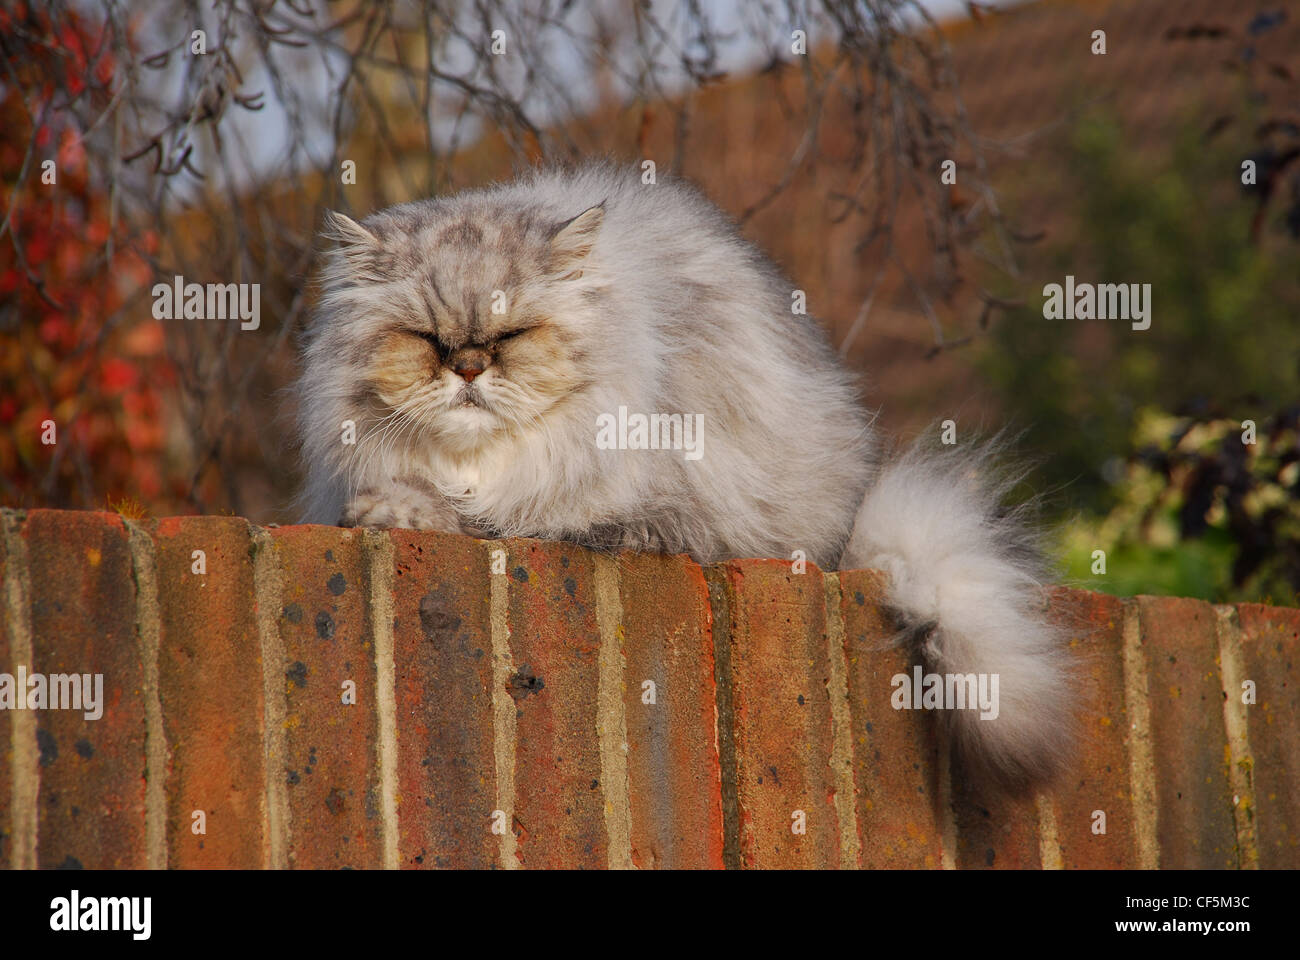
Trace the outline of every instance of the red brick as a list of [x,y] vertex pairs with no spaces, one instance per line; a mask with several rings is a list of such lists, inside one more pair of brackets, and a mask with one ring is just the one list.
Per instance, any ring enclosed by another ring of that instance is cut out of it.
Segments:
[[44,674],[103,674],[102,717],[89,721],[81,710],[41,710],[37,716],[40,774],[37,857],[40,867],[128,868],[145,866],[144,820],[145,728],[141,662],[137,652],[135,624],[135,592],[127,530],[115,514],[31,510],[24,528],[32,587],[31,618],[34,662],[27,669]]
[[[720,762],[718,757],[713,642],[707,587],[702,570],[684,557],[625,554],[620,559],[620,592],[623,615],[629,786],[631,802],[633,862],[640,868],[722,868],[723,848]],[[655,682],[655,704],[643,703],[643,681]]]
[[[1077,754],[1059,783],[1051,791],[1062,863],[1066,869],[1100,869],[1137,868],[1138,863],[1129,762],[1126,744],[1131,726],[1126,707],[1123,665],[1123,603],[1108,595],[1061,588],[1053,591],[1052,614],[1067,632],[1077,668],[1078,734]],[[1105,813],[1105,834],[1093,834],[1093,812],[1099,810]]]
[[394,633],[398,746],[398,786],[399,860],[404,867],[487,868],[496,863],[498,840],[490,833],[492,811],[497,807],[493,731],[489,569],[482,544],[471,538],[393,529],[390,534],[394,549]]
[[511,686],[517,709],[515,828],[520,862],[528,868],[603,867],[608,865],[599,743],[596,736],[599,638],[596,620],[593,561],[589,553],[567,544],[504,540],[508,553],[510,646],[516,681]]
[[[258,868],[268,862],[263,724],[264,712],[261,648],[255,617],[250,531],[245,520],[218,517],[168,518],[154,523],[161,622],[159,662],[160,696],[171,763],[167,784],[168,862],[171,867]],[[191,814],[198,809],[206,812],[206,835],[193,834]],[[193,550],[206,552],[206,575],[191,573]]]
[[1210,604],[1196,600],[1160,597],[1138,597],[1143,652],[1147,671],[1158,804],[1157,825],[1160,867],[1173,869],[1236,868],[1238,864],[1219,660],[1216,615]]
[[[105,717],[48,711],[29,718],[39,735],[39,865],[144,866],[145,716],[138,622],[159,616],[160,696],[166,740],[167,847],[171,866],[264,866],[269,856],[263,675],[283,679],[285,764],[289,863],[299,867],[380,866],[384,837],[379,781],[378,670],[371,627],[371,573],[393,583],[398,857],[405,866],[498,866],[500,840],[490,833],[498,752],[515,751],[514,828],[520,863],[530,867],[605,866],[628,852],[608,849],[606,817],[638,867],[826,867],[839,865],[824,579],[815,569],[796,576],[783,561],[738,561],[703,570],[683,557],[627,556],[618,560],[620,619],[598,622],[594,556],[576,547],[522,540],[482,544],[464,537],[393,531],[393,569],[372,571],[371,542],[352,531],[314,527],[278,529],[268,541],[284,590],[273,616],[284,661],[262,670],[251,531],[241,519],[161,520],[151,527],[158,558],[158,609],[136,595],[127,532],[116,515],[33,511],[16,531],[28,556],[34,672],[105,674]],[[1238,859],[1215,610],[1195,600],[1137,598],[1155,769],[1160,864],[1164,867],[1236,866]],[[934,867],[942,861],[934,717],[891,709],[892,677],[912,666],[903,650],[891,647],[880,574],[860,570],[840,575],[852,767],[863,866]],[[1053,612],[1065,624],[1079,667],[1080,748],[1068,774],[1049,794],[1063,866],[1071,868],[1135,867],[1121,600],[1056,589]],[[1256,684],[1257,702],[1246,709],[1251,756],[1244,761],[1256,804],[1235,809],[1250,820],[1262,867],[1297,867],[1300,610],[1239,606],[1243,676]],[[957,864],[964,867],[1038,866],[1039,824],[1032,801],[981,806],[953,764]],[[489,552],[506,549],[509,646],[517,676],[504,690],[494,690]],[[626,722],[627,804],[602,781],[602,705]],[[0,713],[0,863],[11,857],[12,713]],[[618,630],[622,700],[602,687],[600,626]],[[493,696],[514,696],[515,741],[495,741]],[[15,672],[12,620],[0,619],[0,671]],[[339,699],[344,678],[357,681],[358,704],[345,707]],[[193,809],[208,813],[207,836],[189,832]],[[189,572],[195,548],[207,551],[207,575]],[[808,835],[789,832],[796,808],[807,813]],[[1092,812],[1107,812],[1107,834],[1092,835]],[[0,581],[16,572],[0,541]],[[656,704],[640,702],[645,679],[656,681]]]
[[957,832],[956,845],[956,864],[959,869],[1040,869],[1040,832],[1037,812],[1032,797],[989,798],[971,789],[969,778],[964,773],[960,757],[954,755],[951,769],[954,814]]
[[[787,562],[776,560],[742,560],[724,565],[731,588],[730,654],[733,686],[741,865],[746,868],[829,868],[839,866],[839,830],[830,765],[832,738],[824,590],[821,572],[809,565],[805,573],[795,574]],[[794,811],[805,811],[806,835],[796,835],[792,829]]]
[[[277,620],[285,659],[278,669],[285,693],[285,770],[272,772],[286,777],[290,817],[290,865],[299,868],[379,867],[383,865],[377,747],[378,733],[374,644],[369,625],[369,584],[360,536],[356,531],[314,526],[294,526],[270,531],[282,572],[283,591]],[[343,704],[343,681],[355,683],[355,704]]]
[[1260,867],[1268,869],[1300,869],[1300,610],[1243,604],[1238,607],[1244,655],[1244,678],[1256,683],[1256,703],[1247,707],[1249,745],[1252,753],[1251,771],[1256,801],[1255,828]]
[[902,648],[885,644],[893,631],[882,609],[885,581],[876,571],[841,571],[841,612],[844,623],[859,829],[862,840],[862,866],[870,869],[939,868],[942,862],[940,795],[937,782],[938,746],[934,722],[922,712],[897,710],[891,706],[892,677],[911,670],[911,660]]

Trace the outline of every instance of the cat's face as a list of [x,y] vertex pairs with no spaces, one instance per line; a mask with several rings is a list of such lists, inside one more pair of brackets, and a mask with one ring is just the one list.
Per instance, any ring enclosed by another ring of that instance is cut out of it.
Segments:
[[425,436],[451,454],[465,454],[509,433],[543,427],[546,415],[590,382],[583,341],[592,334],[583,316],[584,291],[591,285],[589,257],[603,219],[603,207],[595,206],[566,221],[456,213],[440,216],[426,209],[398,207],[370,218],[362,225],[336,215],[331,225],[341,244],[327,272],[326,298],[346,303],[348,356],[362,389],[381,406],[388,432],[406,437]]

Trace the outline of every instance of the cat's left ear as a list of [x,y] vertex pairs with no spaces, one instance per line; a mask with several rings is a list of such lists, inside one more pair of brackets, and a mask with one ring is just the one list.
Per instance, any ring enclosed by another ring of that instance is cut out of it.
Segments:
[[344,214],[331,210],[325,210],[323,235],[334,240],[344,249],[369,249],[379,246],[379,240],[371,231]]
[[576,267],[590,252],[604,219],[604,202],[602,201],[559,226],[549,242],[552,256],[552,266],[555,272]]

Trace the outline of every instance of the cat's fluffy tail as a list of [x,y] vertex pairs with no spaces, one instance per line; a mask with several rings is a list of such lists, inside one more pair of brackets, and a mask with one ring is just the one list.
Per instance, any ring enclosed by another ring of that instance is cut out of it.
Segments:
[[1001,499],[1018,478],[998,471],[994,464],[998,441],[975,450],[952,448],[932,450],[917,446],[887,461],[878,472],[860,508],[851,538],[840,565],[842,569],[875,568],[889,575],[889,599],[904,628],[904,636],[918,645],[928,671],[941,674],[984,674],[998,676],[997,718],[982,719],[979,709],[940,709],[967,774],[978,777],[983,786],[1018,793],[1051,780],[1067,761],[1073,737],[1071,679],[1061,631],[1046,618],[1040,578],[1044,572],[1029,525],[1018,511],[1000,512]]

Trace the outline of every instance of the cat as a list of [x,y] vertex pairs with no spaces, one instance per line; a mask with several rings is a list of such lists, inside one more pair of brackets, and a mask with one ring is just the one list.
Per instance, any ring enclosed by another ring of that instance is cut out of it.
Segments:
[[740,557],[791,557],[795,549],[824,569],[877,568],[889,576],[889,599],[908,636],[936,672],[1000,674],[1000,716],[986,721],[965,710],[943,711],[970,769],[998,788],[1017,792],[1050,780],[1066,760],[1070,723],[1062,637],[1041,611],[1040,570],[1027,526],[998,508],[1003,491],[984,452],[911,450],[886,456],[855,383],[815,319],[799,310],[792,286],[717,207],[685,180],[661,176],[645,184],[638,170],[604,162],[536,169],[509,183],[390,207],[358,221],[329,213],[319,301],[305,343],[299,394],[306,522],[565,540],[596,548],[687,553],[702,564]]

